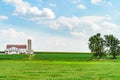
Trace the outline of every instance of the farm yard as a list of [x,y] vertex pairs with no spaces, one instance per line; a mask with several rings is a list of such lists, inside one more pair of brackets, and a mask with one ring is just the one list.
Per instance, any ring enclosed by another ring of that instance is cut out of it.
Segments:
[[117,60],[91,60],[92,55],[89,53],[66,53],[62,52],[62,53],[45,52],[41,52],[41,53],[38,52],[34,54],[34,59],[32,60],[28,60],[28,55],[22,54],[18,55],[14,54],[12,55],[0,54],[0,80],[119,80],[120,76],[119,65],[120,67],[120,62],[119,55]]

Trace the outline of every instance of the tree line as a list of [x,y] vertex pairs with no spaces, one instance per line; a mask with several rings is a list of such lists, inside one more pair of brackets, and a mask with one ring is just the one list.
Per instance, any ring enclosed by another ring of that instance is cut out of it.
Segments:
[[109,35],[104,35],[102,38],[101,35],[102,34],[98,33],[97,34],[90,37],[89,39],[89,43],[87,44],[89,44],[89,48],[93,54],[94,57],[98,57],[99,59],[103,57],[104,56],[108,55],[112,55],[112,58],[110,59],[117,59],[117,57],[120,53],[120,40],[116,38],[116,37],[111,34]]

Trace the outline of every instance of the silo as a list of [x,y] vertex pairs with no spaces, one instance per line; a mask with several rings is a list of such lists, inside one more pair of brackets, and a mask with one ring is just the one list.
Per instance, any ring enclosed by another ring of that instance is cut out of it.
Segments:
[[32,50],[31,45],[32,47],[31,41],[32,43],[31,39],[28,39],[28,54],[32,54]]

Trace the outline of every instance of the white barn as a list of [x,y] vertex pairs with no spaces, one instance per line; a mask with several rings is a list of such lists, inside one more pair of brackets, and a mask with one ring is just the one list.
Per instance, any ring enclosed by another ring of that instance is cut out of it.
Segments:
[[5,53],[8,54],[27,54],[27,46],[25,45],[7,45],[6,48]]

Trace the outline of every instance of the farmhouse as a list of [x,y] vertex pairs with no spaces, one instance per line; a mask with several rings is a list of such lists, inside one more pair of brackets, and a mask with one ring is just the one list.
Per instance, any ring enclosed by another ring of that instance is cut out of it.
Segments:
[[31,40],[29,38],[28,43],[28,45],[7,45],[6,48],[5,53],[8,54],[33,54],[33,50],[31,48]]

